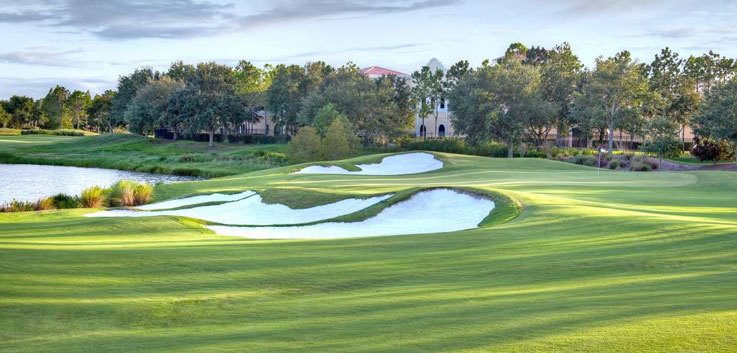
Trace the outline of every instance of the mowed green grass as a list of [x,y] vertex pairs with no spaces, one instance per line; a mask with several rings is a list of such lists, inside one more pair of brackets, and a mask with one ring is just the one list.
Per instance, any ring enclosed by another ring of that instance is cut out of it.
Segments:
[[0,136],[0,163],[52,164],[85,167],[97,167],[155,173],[210,177],[238,174],[286,165],[286,144],[268,145],[251,145],[219,143],[210,148],[206,142],[182,141],[173,141],[149,138],[128,134],[106,134],[102,135],[78,137],[39,135]]
[[[259,241],[214,235],[190,220],[171,217],[123,219],[83,218],[84,210],[0,215],[0,351],[7,352],[228,352],[440,352],[533,351],[624,352],[724,352],[737,350],[737,178],[730,172],[644,173],[606,171],[539,159],[511,160],[441,154],[447,166],[442,170],[416,175],[382,177],[284,174],[295,166],[184,184],[168,184],[156,188],[156,199],[212,192],[287,189],[310,196],[325,193],[358,195],[394,192],[420,186],[455,186],[501,192],[523,203],[519,217],[492,227],[453,233],[318,241]],[[352,161],[375,160],[373,155]]]

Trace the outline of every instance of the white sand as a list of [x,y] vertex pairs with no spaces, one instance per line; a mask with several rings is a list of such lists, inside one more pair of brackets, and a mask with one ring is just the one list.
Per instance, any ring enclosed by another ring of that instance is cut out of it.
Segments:
[[212,202],[227,202],[239,200],[252,196],[256,193],[252,191],[243,191],[245,192],[234,194],[222,194],[218,193],[206,195],[201,195],[165,201],[141,206],[137,207],[137,209],[146,210],[162,210],[207,203]]
[[166,215],[183,216],[207,221],[233,225],[275,225],[308,223],[337,217],[359,211],[383,200],[388,199],[392,195],[385,195],[362,199],[351,198],[329,204],[303,209],[293,209],[281,204],[264,204],[260,195],[257,194],[241,200],[217,205],[203,206],[177,210],[151,211],[118,210],[102,211],[85,215],[91,217],[145,217]]
[[485,198],[480,198],[448,189],[436,189],[417,193],[407,200],[393,205],[383,210],[375,216],[360,222],[348,223],[331,222],[305,226],[277,227],[250,227],[210,226],[206,227],[219,234],[260,239],[326,239],[377,236],[450,232],[475,228],[491,211],[495,206],[493,201]]
[[349,171],[337,166],[310,166],[296,172],[295,174],[339,174],[362,175],[396,175],[421,173],[443,168],[443,162],[436,159],[434,155],[422,152],[414,152],[388,156],[382,159],[381,163],[371,164],[360,164],[356,165],[362,171]]

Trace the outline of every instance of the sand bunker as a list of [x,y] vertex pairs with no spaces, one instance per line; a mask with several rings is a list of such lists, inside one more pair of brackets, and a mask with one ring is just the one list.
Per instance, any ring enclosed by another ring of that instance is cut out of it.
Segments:
[[396,175],[421,173],[443,168],[443,162],[436,159],[434,155],[428,153],[420,152],[418,153],[407,153],[385,157],[380,163],[372,164],[360,164],[356,165],[361,171],[349,171],[337,166],[310,166],[296,172],[295,174],[339,174],[362,175]]
[[264,204],[260,195],[256,194],[244,199],[217,205],[203,206],[177,210],[151,211],[118,210],[102,211],[85,215],[91,217],[145,217],[166,215],[183,216],[218,223],[234,225],[275,225],[308,223],[337,217],[359,211],[383,200],[388,199],[392,195],[385,195],[362,199],[351,198],[329,204],[303,209],[293,209],[281,204]]
[[275,227],[250,227],[210,226],[206,227],[219,234],[260,239],[326,239],[394,235],[450,232],[475,228],[491,211],[495,206],[493,201],[448,189],[436,189],[417,193],[407,200],[393,205],[383,210],[375,216],[360,222],[348,223],[331,222],[305,226]]
[[162,210],[207,203],[212,202],[229,202],[243,199],[254,195],[256,193],[252,191],[246,191],[236,194],[222,194],[218,193],[207,195],[202,195],[166,201],[140,206],[136,208],[143,210]]

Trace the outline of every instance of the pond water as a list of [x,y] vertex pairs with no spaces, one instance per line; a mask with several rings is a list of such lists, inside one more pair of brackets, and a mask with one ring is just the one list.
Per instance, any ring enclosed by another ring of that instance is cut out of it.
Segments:
[[152,174],[97,168],[86,168],[62,166],[37,165],[23,164],[0,164],[0,203],[16,200],[33,201],[60,193],[71,195],[79,195],[85,189],[93,186],[108,187],[120,180],[132,180],[154,184],[159,183],[168,183],[192,180],[198,179],[193,177]]

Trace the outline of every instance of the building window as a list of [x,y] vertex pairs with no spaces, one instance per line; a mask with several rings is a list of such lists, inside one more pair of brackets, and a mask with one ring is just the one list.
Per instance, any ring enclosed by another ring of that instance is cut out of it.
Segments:
[[446,105],[446,102],[444,97],[441,97],[440,102],[440,109],[445,109]]

